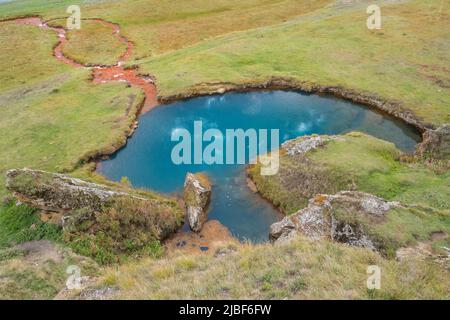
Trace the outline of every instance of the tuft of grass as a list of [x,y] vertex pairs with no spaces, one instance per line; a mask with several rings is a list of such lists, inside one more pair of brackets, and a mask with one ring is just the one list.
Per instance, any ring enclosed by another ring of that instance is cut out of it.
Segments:
[[0,249],[23,243],[29,241],[47,239],[45,240],[62,241],[62,234],[60,228],[55,225],[42,222],[36,214],[36,210],[24,205],[17,205],[12,201],[8,203],[0,206]]
[[182,221],[183,213],[179,207],[170,202],[140,202],[119,198],[99,212],[94,212],[88,209],[75,210],[71,213],[69,222],[64,231],[64,239],[73,250],[80,254],[91,257],[101,265],[122,262],[130,257],[148,256],[157,257],[162,255],[162,249],[160,241],[176,230]]

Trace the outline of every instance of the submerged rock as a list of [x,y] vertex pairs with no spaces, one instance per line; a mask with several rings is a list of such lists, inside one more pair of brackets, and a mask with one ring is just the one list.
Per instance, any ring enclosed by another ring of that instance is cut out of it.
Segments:
[[211,194],[211,185],[206,176],[200,173],[195,174],[187,173],[184,185],[184,199],[187,210],[187,215],[190,228],[195,232],[200,232],[208,216],[207,210],[210,202]]
[[273,224],[270,229],[270,240],[280,243],[290,239],[296,234],[302,234],[315,240],[324,238],[358,247],[368,248],[375,250],[376,246],[368,234],[367,235],[362,221],[369,219],[382,219],[385,213],[399,204],[392,202],[388,202],[380,198],[366,193],[349,191],[343,191],[333,195],[319,195],[309,201],[309,205],[305,208],[290,216],[286,217],[281,221]]
[[428,156],[439,159],[450,159],[450,124],[446,124],[435,130],[427,130],[423,135],[423,142],[417,145],[416,152],[419,156]]

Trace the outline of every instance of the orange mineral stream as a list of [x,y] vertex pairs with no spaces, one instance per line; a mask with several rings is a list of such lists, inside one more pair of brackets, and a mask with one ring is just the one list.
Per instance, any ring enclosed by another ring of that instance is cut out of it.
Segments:
[[[119,25],[99,19],[92,20],[111,27],[113,33],[118,41],[126,44],[127,48],[120,58],[116,65],[112,66],[96,66],[92,67],[93,79],[93,83],[105,83],[115,81],[120,81],[125,82],[134,87],[138,87],[142,89],[145,95],[145,100],[141,113],[147,112],[158,105],[156,86],[151,78],[139,75],[136,69],[126,69],[121,66],[131,57],[134,47],[133,43],[121,35]],[[36,26],[46,30],[52,30],[57,33],[58,38],[58,42],[54,49],[53,53],[56,59],[65,63],[70,66],[78,68],[82,67],[89,68],[89,67],[81,64],[64,55],[63,50],[64,45],[67,41],[66,35],[67,31],[62,27],[51,27],[39,17],[28,17],[26,18],[19,18],[11,21],[18,24]]]

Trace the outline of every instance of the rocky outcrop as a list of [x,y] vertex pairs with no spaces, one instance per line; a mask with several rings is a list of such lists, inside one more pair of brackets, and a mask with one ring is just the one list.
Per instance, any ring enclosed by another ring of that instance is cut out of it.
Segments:
[[207,210],[210,202],[211,192],[211,185],[206,176],[199,173],[196,174],[188,173],[185,180],[184,187],[184,199],[187,210],[187,216],[190,228],[195,232],[200,232],[208,216]]
[[117,244],[117,251],[123,250],[124,245],[127,241],[135,243],[135,247],[141,247],[154,240],[161,240],[177,230],[182,220],[183,212],[175,199],[166,198],[155,194],[142,191],[133,193],[132,188],[126,191],[116,190],[110,187],[82,180],[65,175],[30,169],[14,169],[7,172],[6,186],[21,201],[33,207],[43,210],[43,215],[50,215],[55,212],[65,233],[73,237],[95,236],[101,231],[110,239],[110,244]]
[[291,140],[289,140],[282,144],[282,148],[286,153],[287,155],[292,156],[299,155],[303,155],[324,145],[328,142],[332,140],[344,140],[344,137],[334,136],[327,136],[314,135],[310,136],[306,136]]
[[146,201],[146,199],[138,197],[122,192],[114,190],[105,186],[85,181],[65,175],[36,170],[26,169],[14,169],[7,172],[6,187],[16,196],[21,200],[35,207],[45,210],[58,212],[84,208],[89,208],[95,211],[100,210],[115,198],[122,197],[128,197],[137,201]]
[[309,205],[305,208],[290,216],[284,218],[282,221],[272,224],[270,228],[270,239],[278,243],[282,243],[290,239],[297,234],[301,234],[315,240],[324,238],[358,247],[369,248],[373,250],[377,250],[377,245],[366,232],[365,227],[365,222],[370,221],[375,221],[383,219],[385,213],[399,204],[392,202],[388,202],[380,198],[366,193],[349,191],[343,191],[333,195],[318,195],[309,201]]
[[416,150],[416,154],[423,157],[430,157],[438,159],[443,159],[450,160],[450,124],[446,124],[435,130],[427,130],[423,135],[423,142],[417,145]]

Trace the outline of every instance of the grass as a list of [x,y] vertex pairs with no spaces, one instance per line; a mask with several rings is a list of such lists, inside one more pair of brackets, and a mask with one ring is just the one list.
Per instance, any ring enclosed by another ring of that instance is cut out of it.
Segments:
[[[264,81],[273,76],[293,78],[308,85],[340,86],[366,93],[375,93],[387,100],[400,102],[424,122],[437,126],[450,120],[450,107],[448,57],[450,32],[447,26],[449,7],[445,1],[376,1],[382,5],[383,30],[369,31],[365,26],[367,5],[374,1],[359,1],[344,5],[341,1],[257,0],[192,0],[180,2],[152,0],[86,2],[74,0],[21,0],[0,5],[0,19],[24,15],[42,15],[45,19],[64,18],[69,5],[80,4],[83,18],[101,18],[120,24],[122,33],[135,44],[135,51],[128,65],[137,64],[142,72],[156,76],[160,94],[164,96],[194,90],[197,85],[222,82],[244,83]],[[449,298],[448,273],[431,262],[411,260],[400,262],[385,259],[374,253],[323,241],[314,243],[301,239],[288,246],[276,247],[268,245],[238,247],[236,253],[223,258],[188,256],[134,261],[110,269],[105,277],[107,284],[118,285],[123,298],[377,298],[385,299]],[[90,72],[85,69],[74,69],[57,61],[51,54],[57,39],[53,32],[3,21],[0,25],[0,137],[0,196],[5,196],[4,173],[7,169],[24,166],[53,171],[63,171],[105,182],[101,177],[91,176],[84,163],[95,155],[112,152],[124,143],[143,96],[141,92],[118,83],[95,85],[90,82]],[[303,207],[310,194],[352,187],[405,203],[447,211],[450,197],[449,172],[437,173],[419,164],[399,161],[399,152],[390,144],[364,136],[349,136],[347,145],[332,141],[325,149],[310,155],[316,166],[309,174],[312,184],[303,188],[292,172],[298,169],[298,163],[290,163],[283,181],[260,182],[259,187],[288,213]],[[12,298],[50,298],[61,288],[68,259],[57,265],[50,263],[37,270],[19,253],[1,251],[0,256],[0,296]],[[108,64],[116,61],[123,48],[101,24],[83,21],[83,30],[68,33],[70,39],[64,51],[84,63]],[[8,246],[25,241],[46,238],[57,240],[60,233],[37,220],[32,209],[8,204],[0,208],[0,246]],[[437,216],[426,217],[427,225],[421,229],[424,217],[398,212],[374,231],[400,245],[423,239],[443,224]],[[382,290],[369,292],[365,286],[367,265],[378,264],[382,269]],[[99,239],[84,239],[78,249],[86,254],[98,244]],[[162,253],[159,246],[150,241],[147,246],[138,246],[157,256]],[[98,261],[110,261],[108,254],[98,253]],[[108,219],[108,229],[117,221]]]
[[[203,83],[228,82],[241,83],[267,80],[271,76],[289,77],[294,79],[324,86],[340,86],[366,93],[375,93],[388,101],[398,101],[424,122],[439,125],[449,121],[450,108],[449,83],[447,61],[449,31],[445,24],[449,14],[448,4],[439,0],[428,1],[408,0],[398,4],[388,1],[377,1],[382,7],[383,23],[382,30],[369,31],[364,24],[367,18],[365,10],[370,1],[345,4],[328,1],[267,1],[263,0],[235,1],[217,0],[213,1],[193,0],[175,4],[169,1],[139,0],[131,4],[114,1],[81,5],[83,18],[103,18],[120,24],[124,35],[136,44],[133,58],[128,64],[139,64],[143,73],[153,74],[158,80],[160,94],[164,96],[186,91],[190,87]],[[80,44],[76,39],[68,45],[81,61],[94,61],[93,53],[98,51],[98,55],[110,61],[115,53],[114,46],[101,41],[98,49],[93,50],[92,44],[102,31],[103,25],[86,23],[87,30],[79,31],[80,39],[90,39]],[[19,14],[41,14],[46,18],[65,17],[64,2],[58,3],[51,1],[38,7],[29,6],[27,10],[15,3],[0,5],[0,17],[9,17]],[[111,36],[109,32],[104,32],[105,37]]]
[[72,4],[80,5],[83,18],[101,18],[121,24],[124,34],[137,45],[133,57],[139,59],[155,54],[176,50],[212,37],[231,32],[279,23],[296,16],[312,11],[332,2],[331,0],[318,0],[313,2],[302,0],[277,0],[273,1],[261,0],[249,0],[245,1],[231,0],[193,0],[180,2],[152,0],[137,0],[132,2],[110,1],[87,4],[82,1],[63,1],[59,4],[54,1],[37,0],[41,5],[30,4],[24,5],[11,3],[0,6],[0,17],[9,17],[21,14],[39,14],[48,19],[66,16],[65,9]]
[[[120,289],[117,298],[129,299],[316,299],[445,299],[449,297],[449,278],[445,271],[431,262],[412,259],[398,264],[395,260],[386,260],[372,252],[323,241],[313,242],[301,238],[288,245],[278,246],[266,245],[249,246],[245,245],[234,249],[236,253],[230,253],[223,257],[216,257],[208,255],[198,256],[183,255],[156,260],[147,259],[113,268],[106,272],[103,279],[103,285],[114,285]],[[381,269],[381,290],[368,290],[366,286],[367,275],[366,270],[369,265],[378,265]]]
[[127,48],[126,44],[122,42],[114,35],[114,31],[111,26],[95,21],[88,20],[86,21],[82,21],[82,26],[80,30],[72,30],[67,33],[67,42],[63,48],[63,54],[84,65],[114,65],[125,52]]
[[[53,45],[57,42],[55,33],[30,26],[19,26],[9,22],[0,24],[0,29],[8,32],[0,32],[1,41],[4,45],[0,55],[0,76],[2,83],[0,90],[0,151],[0,196],[5,195],[4,182],[4,171],[13,168],[30,167],[52,171],[71,171],[92,156],[113,151],[123,144],[133,122],[144,95],[138,90],[119,83],[95,85],[89,82],[90,72],[84,69],[73,69],[56,60],[51,54]],[[39,63],[30,63],[30,61],[39,61]]]
[[0,249],[9,247],[30,241],[46,239],[47,240],[58,241],[62,241],[62,234],[60,228],[55,225],[42,222],[36,213],[36,210],[24,205],[16,205],[14,202],[10,202],[0,207]]
[[74,251],[85,256],[91,257],[98,263],[102,265],[123,262],[131,257],[148,256],[160,256],[162,252],[160,240],[172,233],[180,226],[184,213],[175,201],[171,202],[167,201],[158,203],[131,201],[125,198],[119,198],[111,205],[98,212],[87,209],[74,210],[70,215],[71,218],[64,230],[64,239]]
[[395,258],[397,250],[403,247],[411,247],[416,246],[418,242],[425,243],[430,243],[434,254],[446,256],[446,252],[441,248],[434,246],[435,239],[432,236],[437,234],[442,235],[442,239],[450,240],[450,211],[440,211],[427,208],[413,207],[415,208],[394,208],[385,213],[384,217],[380,218],[365,214],[341,204],[333,204],[333,217],[338,223],[342,223],[348,225],[357,230],[361,227],[371,240],[379,251],[385,256],[389,258]]
[[36,254],[20,249],[6,249],[0,250],[0,276],[2,280],[0,283],[0,299],[7,299],[34,300],[51,299],[66,286],[66,281],[69,276],[66,271],[69,266],[76,266],[80,268],[80,276],[84,277],[89,276],[98,276],[98,268],[95,263],[89,259],[75,255],[69,250],[61,247],[57,245],[53,245],[54,257],[36,257]]
[[[164,197],[153,193],[142,190],[135,191],[125,185],[116,184],[114,188],[103,189],[104,192],[123,192],[127,195],[111,195],[109,199],[93,199],[99,196],[93,196],[94,190],[84,195],[80,193],[69,195],[67,190],[61,192],[61,184],[71,184],[71,181],[61,182],[61,178],[50,173],[24,170],[9,176],[8,189],[19,194],[23,194],[32,199],[51,198],[53,202],[53,207],[62,201],[71,208],[70,212],[63,212],[54,219],[59,219],[63,216],[64,220],[51,220],[57,223],[63,222],[62,237],[65,243],[77,253],[91,257],[100,264],[109,264],[122,261],[131,256],[146,255],[157,255],[160,251],[160,241],[176,231],[182,224],[184,213],[176,199]],[[36,215],[36,211],[23,206],[23,211],[31,216],[17,227],[14,223],[20,223],[22,215],[14,216],[15,206],[11,203],[8,209],[12,209],[12,213],[6,211],[8,219],[3,219],[2,224],[6,229],[10,225],[15,226],[10,233],[17,236],[31,227],[26,223],[33,217],[33,229],[44,228],[60,230],[57,226],[42,223]],[[65,196],[68,200],[60,200]],[[43,220],[51,218],[47,216]]]
[[377,93],[381,98],[391,101],[399,101],[403,107],[411,109],[415,115],[425,123],[439,125],[449,121],[450,107],[448,64],[449,43],[445,41],[450,35],[446,24],[449,14],[449,6],[441,1],[405,1],[396,5],[382,0],[383,30],[369,31],[365,25],[366,17],[365,8],[368,3],[336,6],[332,6],[289,21],[285,23],[227,35],[206,41],[172,52],[157,55],[140,61],[139,65],[143,73],[150,73],[156,76],[160,95],[166,96],[188,91],[197,84],[229,82],[238,83],[262,82],[273,76],[286,77],[305,82],[309,85],[339,86],[365,93]]
[[330,141],[324,147],[307,154],[307,161],[297,155],[292,157],[280,152],[280,170],[278,174],[273,176],[259,176],[259,165],[251,167],[249,171],[261,194],[272,202],[287,214],[293,213],[304,207],[309,199],[319,193],[334,194],[342,190],[357,190],[373,194],[389,200],[399,201],[404,203],[449,210],[450,188],[449,172],[438,173],[418,163],[408,163],[400,161],[400,151],[392,144],[361,133],[351,133],[343,136],[343,140]]

